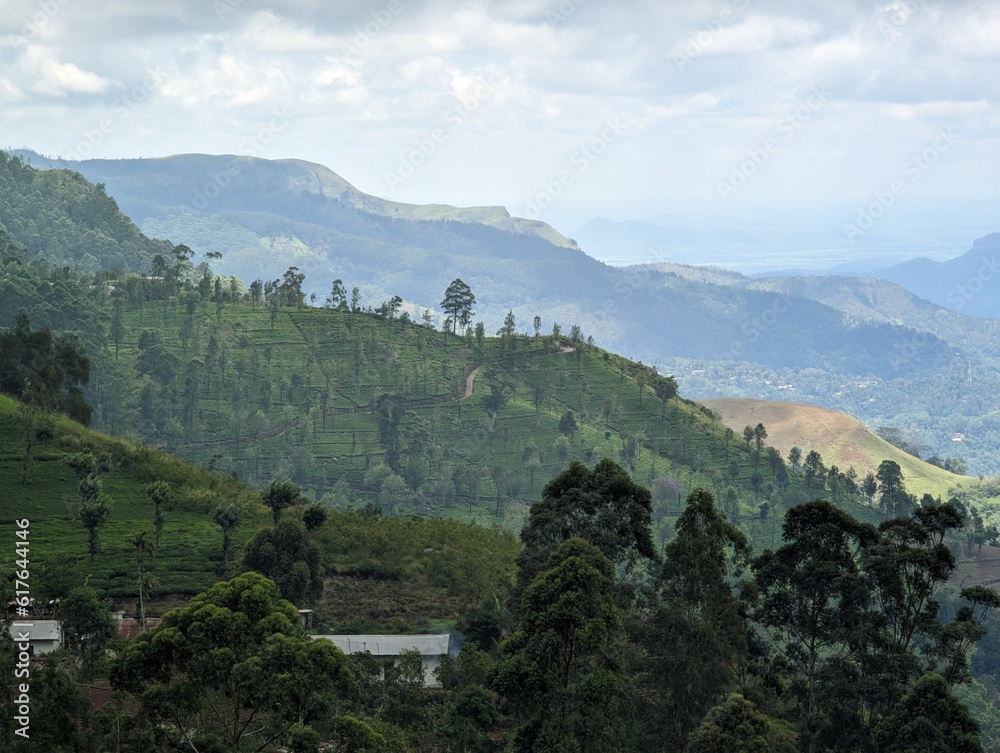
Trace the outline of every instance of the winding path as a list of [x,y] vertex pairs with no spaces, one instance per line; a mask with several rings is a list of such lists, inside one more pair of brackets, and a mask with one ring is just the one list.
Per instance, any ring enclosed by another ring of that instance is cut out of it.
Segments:
[[[461,392],[424,398],[418,398],[404,401],[405,406],[409,409],[459,400],[467,398],[473,394],[475,378],[486,363],[474,364],[465,376]],[[300,425],[303,418],[299,417],[277,425],[253,439],[247,438],[245,442],[249,444],[279,436]],[[224,439],[205,442],[191,443],[184,446],[185,450],[203,450],[236,445],[236,439]],[[563,346],[556,350],[537,352],[526,354],[530,357],[563,354],[574,352],[575,348],[571,346]],[[366,405],[333,412],[332,416],[349,414],[368,413],[373,412],[373,406]]]

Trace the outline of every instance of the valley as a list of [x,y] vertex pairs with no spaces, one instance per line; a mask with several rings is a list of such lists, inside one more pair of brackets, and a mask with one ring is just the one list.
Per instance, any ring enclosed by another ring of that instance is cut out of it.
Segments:
[[988,75],[1000,35],[1000,1],[790,3],[700,2],[175,0],[142,4],[20,0],[0,6],[0,539],[0,753],[987,753],[1000,750],[1000,217],[995,169],[1000,148],[1000,79]]
[[[137,230],[103,186],[59,170],[37,171],[15,158],[3,158],[0,249],[0,313],[13,320],[0,355],[0,380],[21,402],[0,398],[0,485],[12,491],[2,513],[31,518],[33,585],[38,599],[102,597],[173,624],[233,590],[269,588],[310,611],[311,630],[325,633],[451,633],[467,638],[480,671],[470,688],[492,715],[519,692],[503,678],[521,667],[507,652],[537,650],[534,642],[517,649],[538,592],[578,560],[604,584],[586,592],[629,621],[607,629],[632,662],[660,645],[655,629],[683,603],[670,568],[710,579],[714,595],[698,609],[730,608],[741,585],[721,573],[750,566],[766,592],[774,549],[792,557],[799,515],[820,516],[861,548],[891,545],[896,525],[932,526],[940,514],[949,553],[932,577],[948,614],[966,599],[983,608],[993,583],[1000,491],[993,480],[950,473],[891,446],[848,415],[810,405],[744,399],[690,400],[688,391],[708,383],[731,394],[771,382],[776,390],[812,380],[852,380],[844,395],[904,395],[915,384],[962,379],[971,355],[992,364],[993,344],[965,315],[944,313],[884,283],[828,282],[751,279],[719,270],[672,266],[617,270],[601,265],[537,225],[504,225],[495,213],[368,204],[329,174],[312,186],[323,222],[348,221],[356,234],[373,227],[386,253],[399,254],[396,237],[415,229],[421,244],[398,269],[442,274],[469,259],[482,289],[456,278],[430,294],[426,276],[404,296],[378,286],[404,278],[379,277],[369,235],[351,265],[313,236],[307,222],[269,215],[264,224],[287,233],[234,251],[151,239]],[[678,352],[722,356],[719,360],[667,358],[650,365],[601,347],[585,324],[607,322],[558,296],[579,290],[559,279],[541,298],[517,299],[515,284],[495,272],[524,266],[556,267],[635,309],[606,305],[604,313],[619,318],[622,339],[654,332]],[[373,682],[382,701],[354,696],[349,705],[370,730],[384,714],[401,753],[431,734],[448,741],[460,690],[452,687],[435,702],[385,674]],[[105,680],[158,711],[138,680],[123,680],[119,668],[141,659],[158,627],[122,647]],[[617,676],[638,678],[651,705],[669,703],[675,689],[621,670]],[[760,602],[747,601],[758,629],[786,624]],[[761,692],[757,700],[778,718],[795,718],[777,697]],[[340,716],[334,725],[316,719],[311,729],[345,740]],[[227,274],[225,265],[241,260],[268,277]],[[874,588],[888,589],[873,560],[861,559]],[[262,221],[260,211],[233,210],[247,229]],[[767,733],[776,746],[791,739],[781,721]],[[670,323],[633,318],[647,304]],[[467,255],[434,258],[460,238]],[[485,746],[501,716],[493,716],[476,738]],[[212,229],[229,233],[221,215],[197,220]],[[988,642],[976,671],[986,672],[995,650]],[[967,697],[984,704],[990,689],[978,684]],[[856,617],[878,623],[881,608],[867,607]],[[485,325],[512,298],[494,334]],[[922,532],[912,552],[931,552]],[[70,412],[91,428],[45,411]],[[363,660],[350,659],[352,672],[369,672]],[[326,266],[308,266],[322,247]],[[317,185],[341,189],[333,201]],[[371,207],[402,215],[388,221]],[[0,547],[14,547],[7,527]],[[638,724],[632,746],[649,730]]]

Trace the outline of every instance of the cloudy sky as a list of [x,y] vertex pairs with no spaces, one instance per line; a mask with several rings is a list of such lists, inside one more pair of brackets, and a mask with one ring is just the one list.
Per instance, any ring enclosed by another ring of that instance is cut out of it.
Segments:
[[185,152],[232,153],[272,158],[295,157],[326,164],[364,191],[403,201],[506,205],[515,214],[557,217],[560,208],[699,199],[730,208],[759,201],[889,201],[1000,199],[1000,112],[1000,2],[905,0],[676,0],[337,0],[0,0],[0,144],[71,158],[157,156]]

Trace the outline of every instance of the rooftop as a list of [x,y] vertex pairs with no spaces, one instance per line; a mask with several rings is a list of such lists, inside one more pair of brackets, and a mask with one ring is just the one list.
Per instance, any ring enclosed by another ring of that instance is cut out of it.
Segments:
[[12,623],[10,627],[10,635],[16,640],[19,633],[28,632],[30,641],[56,641],[61,640],[61,627],[59,621],[55,620],[24,620],[22,619]]
[[429,635],[313,635],[312,639],[325,639],[330,641],[346,654],[369,652],[374,656],[397,656],[406,650],[416,649],[422,656],[443,656],[449,653],[449,634],[433,634]]

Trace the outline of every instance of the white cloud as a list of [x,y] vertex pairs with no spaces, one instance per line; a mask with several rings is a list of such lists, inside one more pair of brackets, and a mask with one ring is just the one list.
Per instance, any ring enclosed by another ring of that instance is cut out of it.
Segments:
[[812,40],[820,31],[822,27],[819,22],[796,19],[753,16],[733,26],[724,26],[719,29],[715,38],[707,47],[706,54],[736,54],[759,53],[782,47],[803,45]]
[[8,78],[0,78],[0,102],[10,104],[19,102],[24,99],[24,93],[14,84]]
[[[600,164],[600,180],[579,181],[576,196],[676,196],[710,187],[732,154],[753,148],[813,86],[826,86],[833,98],[768,167],[776,178],[755,183],[756,192],[834,191],[816,174],[797,188],[794,172],[820,153],[836,164],[840,192],[879,184],[873,164],[896,145],[920,145],[938,125],[960,121],[991,154],[1000,151],[1000,78],[985,75],[1000,46],[1000,0],[878,0],[770,0],[766,3],[741,0],[624,0],[613,4],[582,0],[243,0],[221,17],[206,0],[165,0],[147,6],[121,0],[93,3],[66,0],[32,38],[0,44],[0,101],[17,104],[17,117],[6,123],[8,141],[55,152],[77,138],[72,125],[116,116],[115,101],[136,89],[148,68],[163,72],[163,79],[98,146],[101,156],[155,155],[186,151],[232,152],[279,108],[288,106],[290,124],[261,157],[294,156],[326,163],[357,185],[383,191],[386,163],[440,124],[455,105],[469,108],[426,165],[400,189],[408,200],[492,203],[525,196],[607,117],[620,117],[632,125]],[[942,193],[985,184],[986,162],[970,149],[949,154],[954,170],[939,173]],[[34,3],[0,0],[0,30],[21,28]],[[670,57],[695,40],[696,48],[683,67]],[[945,183],[965,171],[970,180]]]
[[34,79],[31,89],[41,93],[56,96],[65,96],[71,94],[92,94],[105,91],[113,83],[110,79],[82,69],[74,63],[60,62],[49,49],[36,46],[28,46],[21,59],[22,65],[28,76]]
[[953,55],[975,59],[1000,59],[1000,10],[994,5],[981,8],[974,16],[962,18],[952,33],[946,38],[945,45]]
[[271,54],[298,54],[310,52],[328,52],[338,46],[335,38],[317,34],[314,30],[292,23],[271,11],[255,12],[241,32],[240,44],[245,47],[252,47],[262,53]]

